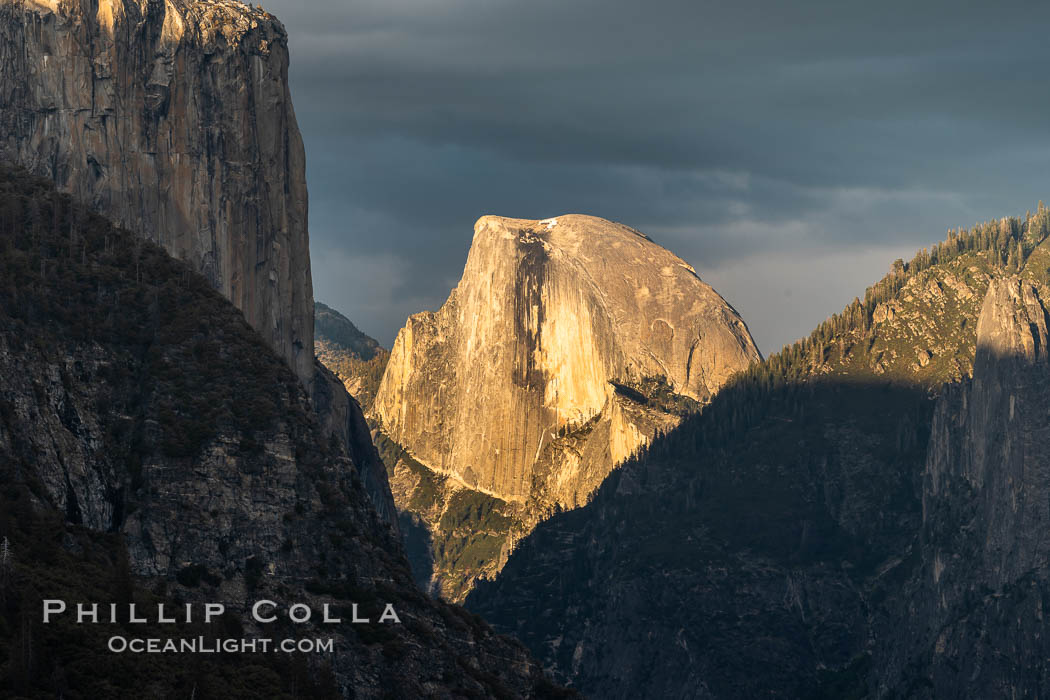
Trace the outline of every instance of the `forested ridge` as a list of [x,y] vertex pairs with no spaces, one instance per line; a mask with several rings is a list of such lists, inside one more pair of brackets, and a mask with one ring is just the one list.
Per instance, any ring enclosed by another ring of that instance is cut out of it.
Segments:
[[[1025,272],[1030,279],[1043,284],[1050,282],[1050,250],[1039,249],[1050,234],[1050,211],[1041,201],[1035,213],[1028,213],[1023,219],[1010,217],[978,224],[969,229],[952,229],[945,240],[919,252],[909,261],[894,260],[891,272],[866,290],[862,301],[857,297],[841,311],[821,323],[809,335],[739,373],[720,391],[712,406],[685,424],[670,437],[671,443],[695,432],[694,439],[713,444],[731,437],[732,430],[752,421],[754,411],[773,390],[798,389],[804,381],[830,376],[859,380],[872,378],[919,385],[932,391],[951,377],[919,371],[886,376],[873,373],[872,367],[855,361],[869,359],[880,332],[876,318],[878,306],[897,299],[906,286],[932,271],[946,270],[949,266],[974,268],[988,275],[999,275]],[[959,319],[928,318],[930,324],[969,320],[961,315]],[[972,298],[979,300],[986,286],[986,279],[975,291]],[[668,442],[662,441],[655,449],[673,451]],[[956,352],[972,355],[973,347],[959,347]],[[1039,255],[1026,270],[1026,264],[1038,249]]]
[[348,319],[339,312],[320,302],[315,302],[315,350],[317,358],[343,382],[348,392],[359,401],[364,411],[368,411],[373,403],[390,356],[389,352],[376,341],[362,332]]

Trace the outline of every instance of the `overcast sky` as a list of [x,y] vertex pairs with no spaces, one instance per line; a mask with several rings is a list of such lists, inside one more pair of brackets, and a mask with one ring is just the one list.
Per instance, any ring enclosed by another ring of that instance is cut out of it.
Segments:
[[307,152],[314,292],[388,347],[409,313],[439,307],[462,272],[475,220],[484,213],[536,219],[582,212],[629,224],[687,260],[740,311],[765,354],[803,335],[885,273],[892,261],[943,238],[947,228],[1033,209],[1040,198],[1050,199],[1047,174],[1050,152],[1047,11],[1035,3],[898,2],[699,0],[268,0],[264,6],[283,20],[290,34],[292,93]]

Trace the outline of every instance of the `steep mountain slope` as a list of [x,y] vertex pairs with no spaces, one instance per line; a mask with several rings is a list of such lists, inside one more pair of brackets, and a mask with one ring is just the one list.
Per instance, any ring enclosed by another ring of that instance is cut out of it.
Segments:
[[[413,315],[396,339],[372,414],[394,448],[387,462],[398,506],[414,520],[401,527],[417,526],[433,540],[435,587],[444,595],[457,597],[477,578],[497,571],[514,540],[556,510],[581,506],[613,467],[715,392],[733,373],[760,358],[745,325],[733,309],[683,261],[633,229],[593,217],[570,215],[538,222],[487,216],[478,221],[462,279],[439,311]],[[463,542],[485,531],[485,542]]]
[[[0,169],[0,480],[0,656],[0,694],[42,697],[276,697],[286,695],[377,697],[507,697],[554,692],[519,645],[496,635],[464,610],[430,601],[415,588],[395,534],[375,513],[355,462],[342,443],[325,437],[306,392],[282,359],[267,348],[238,310],[213,291],[210,282],[141,237],[119,229],[54,190],[52,183]],[[334,653],[291,657],[276,654],[196,656],[110,654],[103,644],[114,628],[104,625],[41,625],[41,599],[165,602],[172,608],[186,602],[223,602],[229,611],[221,625],[121,626],[119,634],[169,636],[334,638]],[[315,623],[258,625],[247,615],[253,600],[310,604]],[[345,624],[315,624],[323,603],[329,603]],[[394,606],[402,624],[375,622],[385,602]],[[346,624],[354,602],[373,624]]]
[[307,383],[313,371],[312,287],[309,257],[304,149],[296,123],[287,82],[288,50],[284,27],[270,14],[238,2],[115,0],[80,2],[0,0],[0,158],[23,165],[124,227],[142,233],[202,274],[244,313],[249,322]]
[[[897,261],[893,272],[804,340],[765,360],[729,383],[707,408],[608,477],[589,506],[542,523],[516,550],[495,582],[481,584],[467,599],[468,607],[488,617],[498,629],[515,632],[559,678],[597,697],[862,697],[875,690],[908,692],[908,682],[928,677],[913,667],[914,647],[898,646],[908,624],[932,624],[930,617],[908,621],[908,594],[929,562],[923,545],[923,484],[936,397],[944,383],[964,380],[973,369],[982,304],[1002,287],[988,284],[1016,272],[1038,284],[1046,284],[1050,214],[1043,209],[1025,220],[1005,219],[958,232],[907,264]],[[938,666],[961,689],[966,664]]]
[[315,302],[315,351],[318,359],[343,382],[346,389],[361,405],[366,412],[371,409],[390,355],[389,351],[381,347],[377,341],[363,333],[344,315],[320,302]]

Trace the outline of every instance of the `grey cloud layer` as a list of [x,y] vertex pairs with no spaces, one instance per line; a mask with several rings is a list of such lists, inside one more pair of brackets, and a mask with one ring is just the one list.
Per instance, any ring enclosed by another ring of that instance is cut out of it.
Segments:
[[[1026,4],[783,2],[576,2],[479,0],[354,2],[273,0],[265,6],[284,20],[291,36],[293,92],[308,151],[312,235],[318,295],[388,344],[409,310],[440,304],[461,271],[475,218],[486,213],[539,218],[570,212],[597,214],[639,228],[719,280],[719,290],[744,313],[765,352],[803,333],[875,279],[841,280],[842,255],[856,254],[858,269],[885,269],[875,256],[927,246],[951,227],[1030,208],[1048,191],[1042,174],[1050,142],[1044,126],[1050,95],[1042,86],[1048,64],[1044,8]],[[829,301],[785,301],[785,288],[827,273]],[[773,287],[763,290],[770,263],[793,255]],[[355,260],[340,273],[333,260]]]

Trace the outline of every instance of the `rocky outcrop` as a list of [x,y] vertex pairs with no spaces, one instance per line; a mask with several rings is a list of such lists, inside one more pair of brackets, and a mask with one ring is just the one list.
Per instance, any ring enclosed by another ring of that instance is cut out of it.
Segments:
[[[415,314],[397,336],[373,412],[385,432],[431,469],[454,476],[468,486],[508,500],[524,500],[531,493],[536,462],[558,431],[580,426],[599,416],[610,421],[616,388],[609,382],[636,383],[651,377],[664,377],[675,393],[700,400],[710,396],[733,373],[760,357],[742,320],[731,307],[684,262],[633,229],[593,217],[565,216],[544,221],[529,221],[487,216],[479,219],[462,279],[439,312]],[[550,474],[550,482],[561,484],[559,501],[569,506],[580,504],[597,483],[591,478],[578,481],[578,464]],[[628,455],[644,441],[621,423],[609,441],[613,462]]]
[[1030,282],[1016,277],[992,280],[977,325],[977,350],[973,379],[948,389],[936,404],[923,487],[923,512],[920,567],[906,590],[897,620],[908,623],[883,634],[889,642],[881,690],[915,687],[917,678],[924,679],[929,697],[1038,697],[1050,681],[1044,658],[1050,651],[1043,639],[1044,605],[1050,594],[1050,428],[1046,404],[1050,389],[1048,316],[1043,294]]
[[288,53],[285,29],[270,13],[232,0],[0,0],[0,158],[26,166],[119,224],[162,245],[171,254],[186,261],[244,313],[248,321],[308,386],[313,370],[313,307],[308,239],[304,149],[292,107],[287,80]]
[[[520,507],[511,519],[528,528],[557,509],[582,506],[612,468],[659,433],[674,427],[689,404],[706,401],[734,373],[760,358],[746,326],[734,309],[679,258],[628,227],[590,216],[569,215],[538,222],[487,216],[478,221],[462,279],[438,313],[425,312],[411,317],[397,336],[372,412],[382,431],[423,466],[462,487]],[[471,576],[498,568],[518,533],[508,535],[500,556],[470,563]],[[422,507],[439,519],[448,516],[447,498]],[[394,476],[413,472],[389,464]]]

